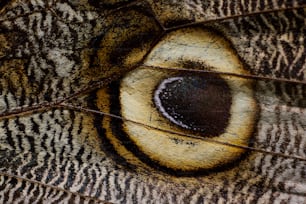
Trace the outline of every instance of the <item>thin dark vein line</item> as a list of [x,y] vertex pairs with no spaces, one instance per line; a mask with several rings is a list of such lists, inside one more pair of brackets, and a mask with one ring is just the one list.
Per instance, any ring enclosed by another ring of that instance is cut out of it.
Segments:
[[144,127],[153,129],[165,132],[166,133],[174,134],[182,136],[184,136],[196,139],[200,139],[200,140],[212,143],[221,144],[219,145],[229,146],[241,149],[253,151],[261,153],[268,154],[285,158],[294,159],[306,162],[306,158],[295,155],[289,155],[281,153],[266,150],[254,147],[251,147],[242,145],[238,145],[226,142],[217,141],[213,139],[209,138],[205,138],[190,134],[183,133],[170,130],[167,130],[156,127],[132,120],[113,114],[99,111],[81,107],[78,107],[71,104],[70,104],[63,103],[58,105],[58,107],[83,112],[95,114],[102,115],[121,120],[125,122],[130,122]]
[[[29,114],[38,111],[44,111],[49,110],[65,102],[70,101],[92,91],[105,86],[111,82],[121,77],[121,75],[116,75],[118,76],[114,76],[107,78],[103,79],[92,84],[87,86],[85,86],[76,92],[64,98],[56,99],[52,102],[45,101],[34,105],[24,107],[20,107],[4,112],[0,113],[0,119]],[[170,67],[152,66],[143,64],[141,65],[137,65],[133,68],[140,66],[151,69],[157,69],[175,71],[192,72],[196,73],[209,74],[217,74],[242,78],[258,80],[274,81],[286,83],[293,83],[301,85],[306,85],[306,82],[296,80],[281,78],[268,77],[249,74],[240,74],[234,73],[224,72],[209,70],[200,70],[183,68],[175,67]]]
[[68,194],[72,194],[72,195],[81,197],[88,200],[92,200],[97,202],[101,202],[107,204],[111,204],[111,203],[94,197],[85,195],[86,194],[76,193],[72,192],[63,188],[62,188],[48,184],[46,184],[36,180],[30,179],[20,176],[12,174],[5,172],[0,171],[0,175],[3,176],[5,176],[11,178],[16,178],[14,179],[20,180],[31,183],[42,186],[53,189],[57,191],[61,191],[66,193]]
[[45,111],[49,110],[64,102],[75,99],[76,98],[84,94],[94,90],[98,88],[101,88],[117,78],[114,77],[110,77],[95,83],[92,85],[86,86],[82,88],[76,92],[75,93],[63,98],[57,99],[54,100],[56,101],[50,102],[45,101],[34,105],[22,107],[18,107],[14,109],[0,113],[0,120],[2,119],[9,118],[22,115],[30,114],[34,112]]
[[240,14],[228,16],[205,20],[197,22],[194,22],[182,24],[181,25],[167,28],[165,28],[165,31],[178,30],[176,29],[184,28],[197,25],[209,23],[222,21],[239,18],[243,17],[247,17],[261,14],[265,14],[284,11],[290,10],[294,10],[306,8],[306,5],[300,5],[298,6],[289,7],[274,9],[270,9],[266,10]]
[[306,85],[306,81],[301,81],[283,78],[277,78],[273,77],[261,76],[249,74],[240,74],[227,72],[223,72],[210,70],[205,70],[191,69],[175,67],[167,67],[155,66],[147,65],[143,64],[142,67],[145,67],[151,69],[158,69],[175,71],[179,71],[190,72],[198,73],[217,74],[231,76],[243,78],[259,80],[264,80],[273,81],[290,83],[294,83],[304,85]]
[[8,118],[15,117],[23,115],[32,114],[33,112],[40,111],[48,110],[52,108],[53,106],[57,104],[57,103],[42,102],[42,103],[37,104],[29,106],[24,107],[20,107],[9,110],[10,111],[2,112],[0,115],[0,119],[4,119]]
[[[59,99],[55,99],[55,101],[51,102],[44,102],[26,107],[17,108],[12,110],[1,113],[0,114],[0,120],[5,118],[9,118],[12,117],[29,113],[33,113],[35,111],[40,111],[49,110],[64,102],[72,100],[80,96],[99,88],[101,88],[106,85],[115,80],[120,78],[121,76],[127,72],[132,70],[140,66],[150,53],[151,52],[147,52],[143,57],[141,61],[140,62],[129,69],[125,70],[126,71],[120,74],[114,75],[113,75],[107,78],[105,78],[90,85],[85,86],[74,93],[66,97]],[[164,32],[162,32],[152,43],[150,50],[157,44],[164,34]]]

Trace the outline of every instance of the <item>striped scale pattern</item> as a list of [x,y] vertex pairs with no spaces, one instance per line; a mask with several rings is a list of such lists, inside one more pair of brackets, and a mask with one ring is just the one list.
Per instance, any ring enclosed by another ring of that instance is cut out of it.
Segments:
[[1,190],[2,194],[0,203],[60,203],[58,202],[65,203],[105,203],[93,198],[82,196],[61,190],[58,190],[51,187],[51,188],[45,185],[37,184],[30,181],[26,181],[22,179],[19,179],[10,177],[2,176],[1,179]]
[[[107,41],[102,37],[107,35],[115,26],[125,28],[123,22],[133,21],[133,33],[150,21],[157,33],[165,33],[169,29],[190,24],[202,23],[206,27],[216,30],[229,40],[248,70],[254,75],[305,81],[306,57],[305,47],[306,19],[305,0],[276,1],[259,0],[171,1],[100,1],[28,0],[7,0],[0,3],[0,159],[0,203],[96,203],[100,202],[125,203],[237,203],[243,200],[248,203],[304,203],[306,195],[306,172],[305,161],[255,152],[250,152],[248,156],[234,167],[221,172],[213,172],[208,175],[196,175],[188,177],[178,177],[158,171],[130,165],[112,153],[113,149],[104,144],[108,142],[101,140],[98,133],[103,132],[95,122],[100,116],[58,106],[52,104],[81,91],[81,95],[68,102],[75,105],[94,109],[92,93],[82,92],[92,85],[107,79],[118,78],[134,67],[127,66],[119,70],[114,64],[112,68],[107,61],[95,64],[92,59],[96,58],[97,42],[110,46],[106,56],[121,46],[114,43],[121,35]],[[254,87],[259,104],[257,125],[251,145],[262,149],[306,158],[305,85],[281,82],[259,80]],[[32,107],[49,107],[45,109],[23,112]],[[152,37],[158,38],[152,30]]]

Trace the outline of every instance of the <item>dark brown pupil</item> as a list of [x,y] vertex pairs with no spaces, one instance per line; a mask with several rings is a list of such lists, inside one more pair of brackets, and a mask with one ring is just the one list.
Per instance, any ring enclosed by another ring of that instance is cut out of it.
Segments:
[[161,114],[175,124],[183,128],[203,133],[203,136],[217,136],[223,133],[227,127],[230,116],[230,110],[232,102],[231,92],[229,87],[225,80],[218,76],[209,74],[204,76],[177,76],[165,79],[159,85],[155,91],[154,98],[154,103]]

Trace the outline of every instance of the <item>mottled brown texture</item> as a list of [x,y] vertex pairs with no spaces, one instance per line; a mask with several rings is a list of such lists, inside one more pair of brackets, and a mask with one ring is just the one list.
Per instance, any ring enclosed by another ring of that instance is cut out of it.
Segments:
[[[157,169],[131,166],[115,154],[112,148],[98,136],[105,131],[94,123],[98,115],[56,106],[51,106],[46,103],[60,100],[98,82],[113,78],[119,78],[123,73],[117,70],[112,73],[109,61],[96,59],[98,50],[104,50],[100,55],[111,59],[110,54],[120,54],[111,62],[117,63],[128,56],[125,51],[142,54],[140,58],[132,62],[133,66],[137,65],[163,33],[166,33],[165,27],[182,26],[186,23],[197,23],[214,30],[229,40],[247,69],[254,75],[300,80],[305,82],[306,56],[305,47],[306,19],[306,8],[294,9],[294,7],[305,7],[305,1],[292,0],[282,1],[217,1],[139,1],[138,5],[124,6],[126,1],[110,1],[110,5],[90,5],[85,1],[43,1],[13,0],[0,3],[0,117],[0,203],[30,203],[36,202],[55,203],[91,203],[101,201],[117,203],[238,203],[242,201],[253,203],[305,203],[306,191],[306,166],[304,161],[250,151],[246,158],[229,169],[204,175],[195,175],[187,178],[174,176],[161,172]],[[256,81],[256,98],[259,103],[258,122],[251,143],[253,147],[306,158],[306,121],[305,100],[306,90],[304,85],[260,81]],[[79,96],[68,102],[79,106],[94,108],[90,104],[95,102],[90,93],[82,92]],[[42,103],[47,109],[14,115],[8,116],[12,111],[32,107]],[[115,38],[102,41],[105,34],[111,34]],[[93,60],[99,66],[98,71],[93,65]],[[129,47],[120,47],[121,43]],[[133,68],[126,66],[126,71]],[[147,22],[153,23],[145,27]],[[108,71],[105,77],[104,69]]]

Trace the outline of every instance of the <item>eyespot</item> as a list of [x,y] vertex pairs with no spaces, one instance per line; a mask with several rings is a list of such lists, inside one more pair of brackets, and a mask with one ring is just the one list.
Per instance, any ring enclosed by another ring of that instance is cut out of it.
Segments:
[[230,89],[224,79],[215,74],[197,75],[187,75],[183,73],[180,75],[163,79],[154,92],[154,103],[159,112],[166,118],[176,125],[188,130],[192,130],[202,132],[207,137],[223,134],[229,122],[230,113],[230,109],[232,98]]
[[[181,70],[181,68],[225,72],[236,74],[248,74],[242,63],[228,41],[218,34],[203,28],[185,28],[167,33],[153,49],[144,61],[144,65],[137,68],[125,75],[119,83],[114,83],[106,89],[99,90],[97,94],[97,105],[100,110],[120,115],[127,120],[120,121],[116,119],[104,118],[101,125],[106,129],[105,137],[112,145],[118,154],[131,163],[138,165],[146,165],[163,170],[175,172],[185,172],[209,171],[222,168],[236,161],[246,152],[242,148],[219,144],[206,140],[206,138],[235,145],[247,146],[252,135],[256,119],[257,106],[253,91],[253,85],[251,80],[223,74],[202,73],[202,74]],[[187,135],[194,135],[194,138]],[[161,68],[171,68],[171,70]]]

